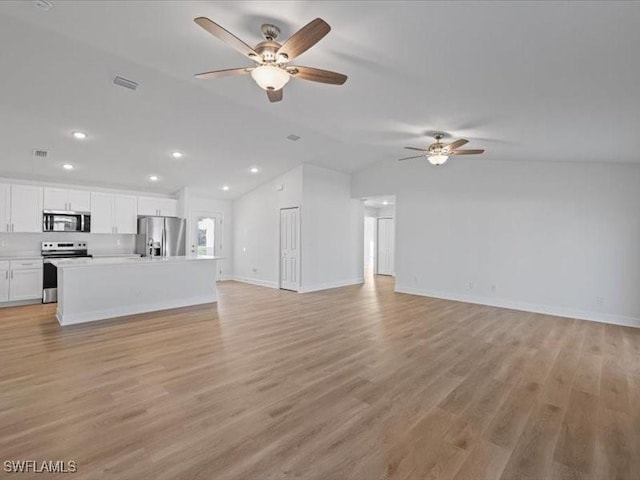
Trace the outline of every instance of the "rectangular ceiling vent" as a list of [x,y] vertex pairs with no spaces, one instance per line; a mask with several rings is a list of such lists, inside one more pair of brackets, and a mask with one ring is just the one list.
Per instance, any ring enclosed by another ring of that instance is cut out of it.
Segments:
[[34,149],[32,153],[33,157],[36,158],[43,159],[48,157],[48,151],[39,149]]
[[286,137],[286,138],[292,141],[298,141],[301,137],[297,135],[293,134],[291,134]]
[[122,77],[116,76],[114,79],[113,83],[116,85],[132,90],[137,90],[139,84],[136,82],[127,79]]

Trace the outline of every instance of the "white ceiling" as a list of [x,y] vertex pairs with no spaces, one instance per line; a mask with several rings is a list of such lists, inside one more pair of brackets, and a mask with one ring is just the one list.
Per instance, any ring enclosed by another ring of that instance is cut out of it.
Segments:
[[[230,199],[305,161],[350,172],[379,161],[392,162],[407,155],[404,145],[425,146],[432,142],[424,134],[439,129],[471,140],[469,148],[487,148],[485,158],[496,160],[615,162],[640,162],[636,144],[640,123],[640,66],[636,51],[640,41],[640,2],[427,2],[169,2],[77,2],[53,0],[54,7],[46,12],[30,2],[0,2],[0,175],[139,188],[169,193],[185,185],[210,189]],[[322,17],[333,27],[328,36],[294,63],[339,71],[350,76],[342,88],[293,79],[285,88],[285,101],[271,105],[249,76],[203,81],[192,78],[196,72],[247,65],[245,58],[195,25],[195,16],[208,16],[252,45],[260,41],[259,26],[266,21],[281,25],[283,39],[315,17]],[[137,93],[112,86],[115,74],[141,82]],[[46,160],[31,159],[32,148],[48,149],[52,156]],[[86,130],[91,138],[81,143],[69,137],[71,130]],[[175,149],[186,152],[184,158],[176,161],[168,155]],[[73,172],[61,171],[64,161],[78,166]],[[149,173],[161,176],[157,184],[147,182]],[[303,137],[297,143],[285,139],[290,133]],[[255,176],[247,172],[254,164],[262,170]],[[232,188],[227,194],[218,190],[225,183]]]

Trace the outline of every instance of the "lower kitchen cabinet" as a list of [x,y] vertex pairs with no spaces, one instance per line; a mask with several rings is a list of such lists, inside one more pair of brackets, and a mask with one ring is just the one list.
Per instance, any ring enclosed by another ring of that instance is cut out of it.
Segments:
[[5,302],[9,301],[9,294],[10,272],[9,261],[5,262],[0,262],[0,302]]
[[30,300],[42,298],[42,281],[43,269],[42,260],[39,259],[35,260],[15,260],[0,262],[0,302]]

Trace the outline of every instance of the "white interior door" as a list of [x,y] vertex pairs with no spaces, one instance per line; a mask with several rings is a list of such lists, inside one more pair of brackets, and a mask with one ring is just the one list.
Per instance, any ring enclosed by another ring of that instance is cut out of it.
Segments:
[[394,220],[391,218],[378,218],[377,239],[377,273],[383,275],[394,275]]
[[294,208],[280,209],[280,288],[295,291],[299,291],[299,239],[299,208]]

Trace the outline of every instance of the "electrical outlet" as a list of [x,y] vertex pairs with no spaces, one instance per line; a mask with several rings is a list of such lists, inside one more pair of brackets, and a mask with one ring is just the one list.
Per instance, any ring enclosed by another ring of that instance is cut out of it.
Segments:
[[596,299],[596,303],[599,305],[603,305],[604,303],[604,298],[600,296],[597,296]]

